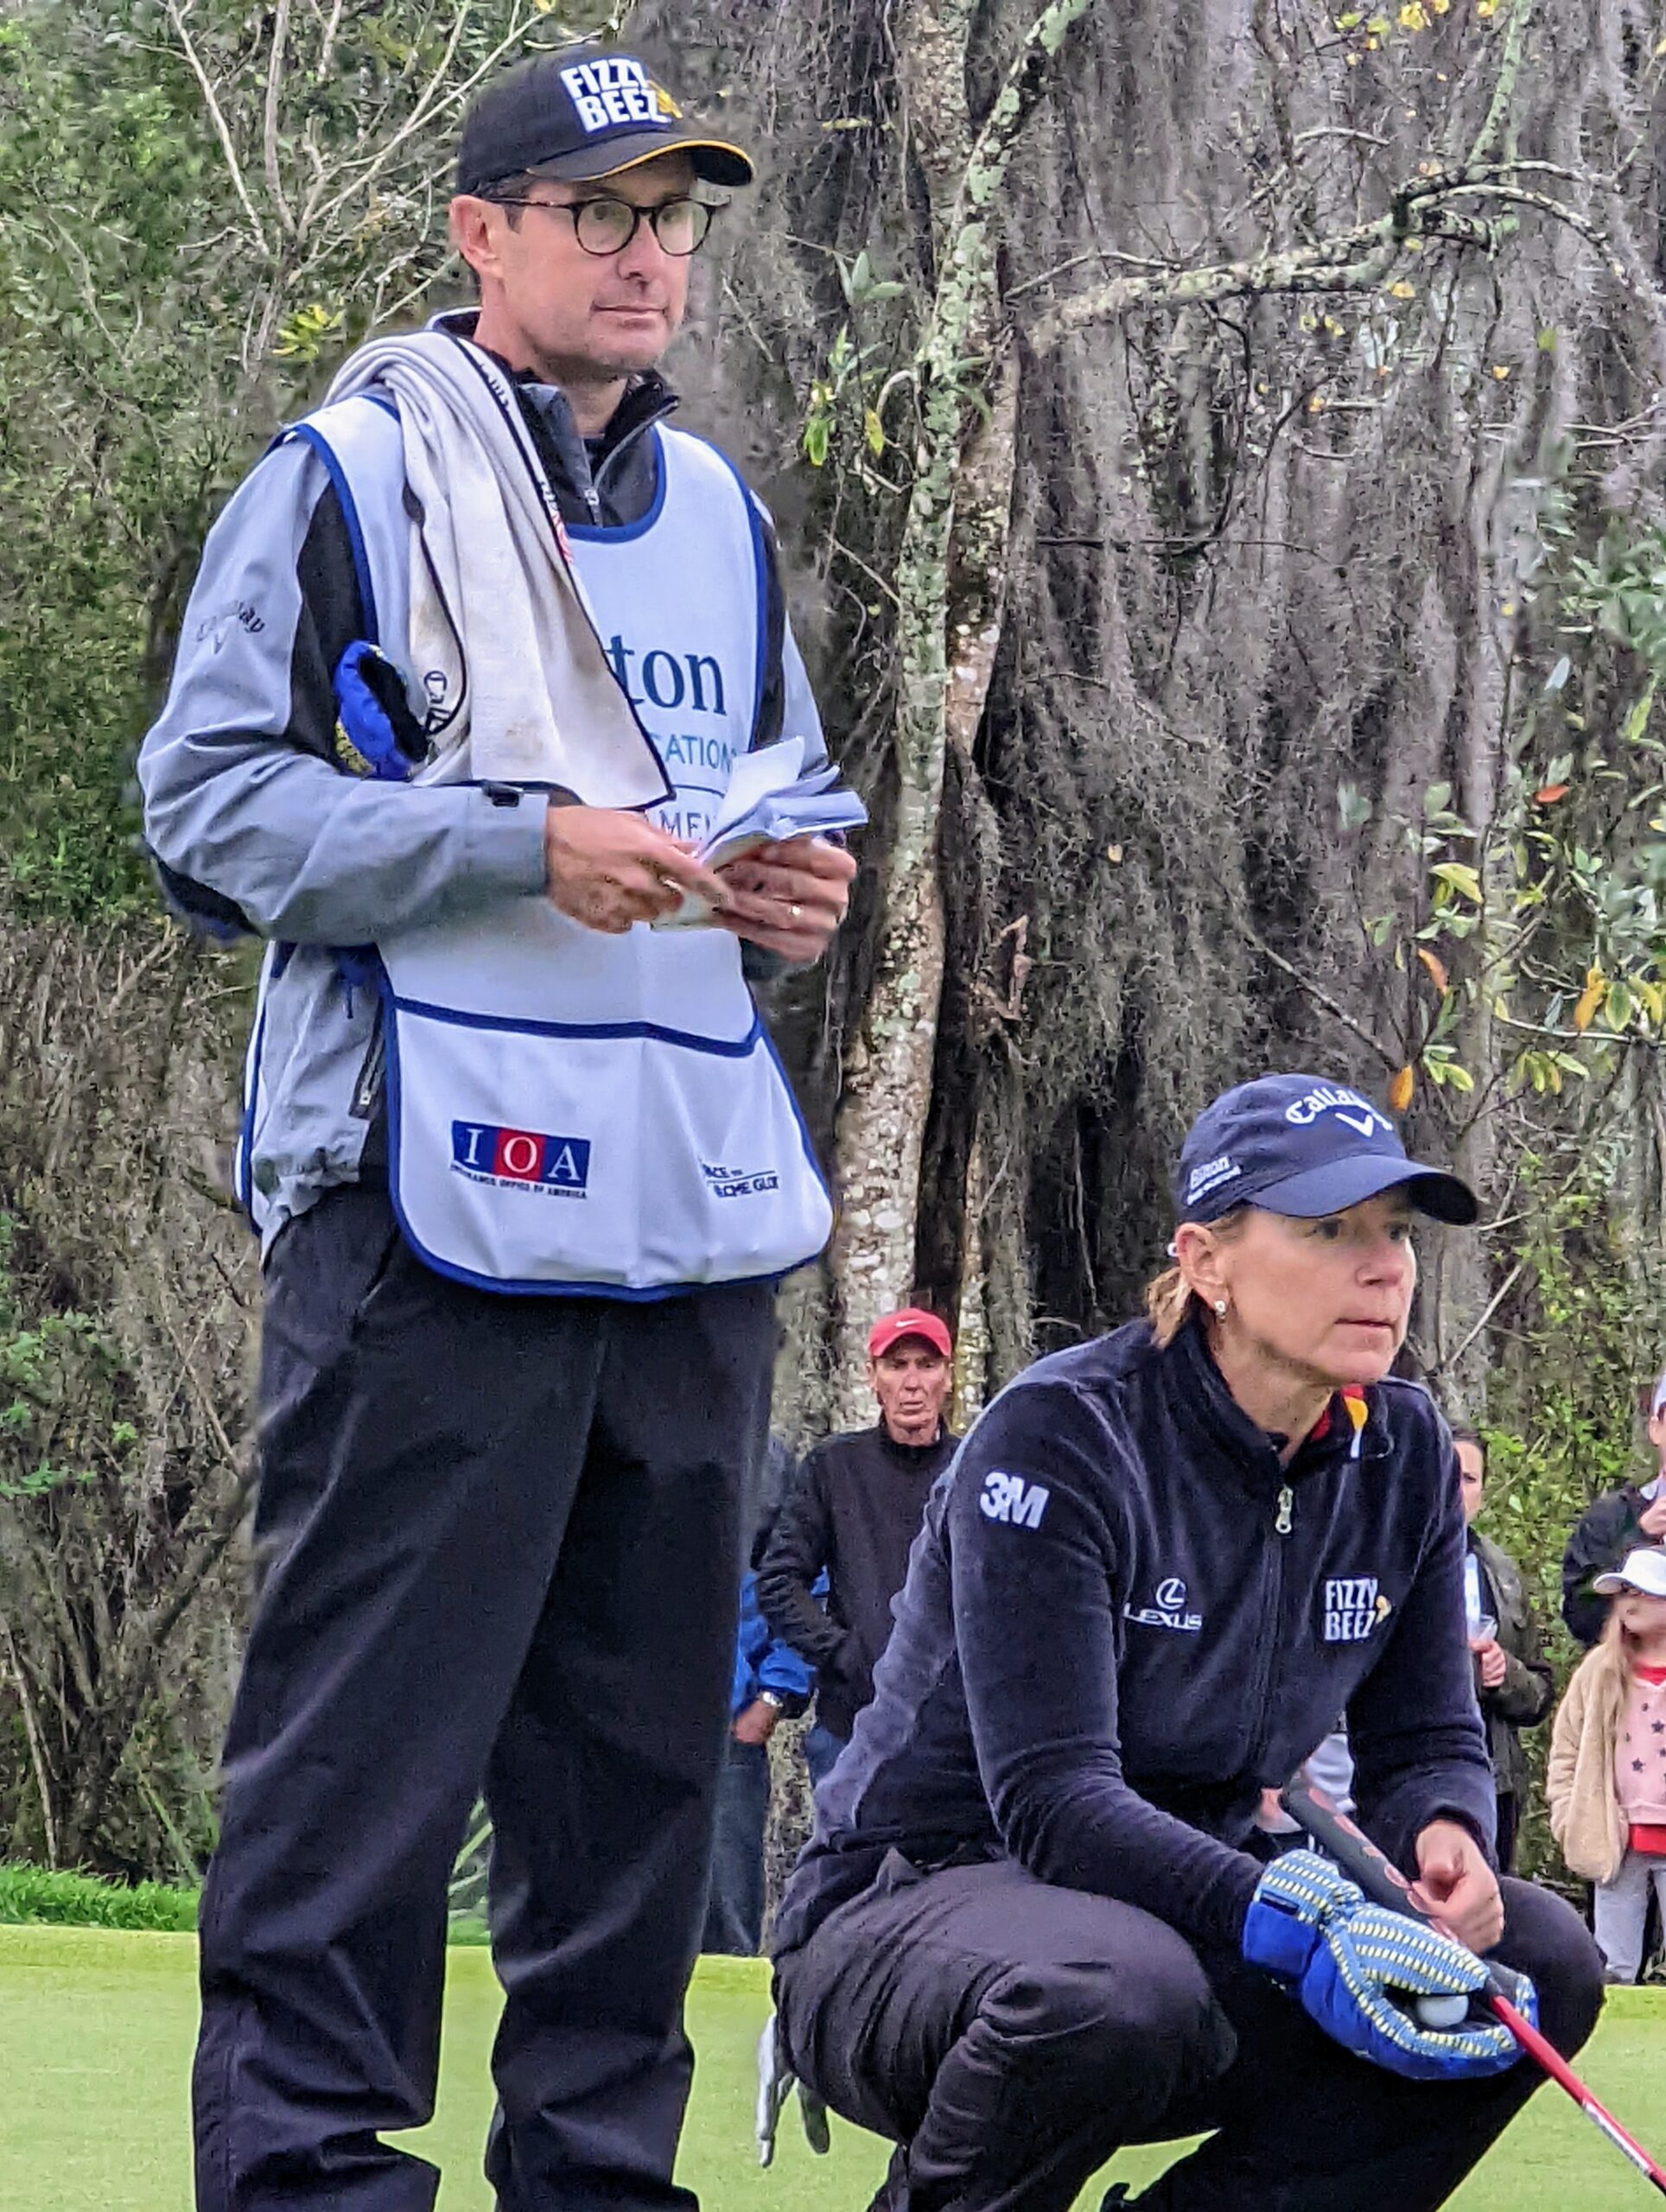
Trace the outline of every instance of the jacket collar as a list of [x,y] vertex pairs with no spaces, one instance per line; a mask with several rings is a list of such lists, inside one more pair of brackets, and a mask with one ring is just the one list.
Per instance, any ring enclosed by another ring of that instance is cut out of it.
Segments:
[[1257,1496],[1269,1496],[1284,1485],[1353,1459],[1377,1459],[1391,1450],[1383,1405],[1377,1394],[1365,1393],[1365,1421],[1359,1425],[1343,1392],[1335,1393],[1319,1421],[1286,1466],[1279,1459],[1285,1440],[1261,1429],[1233,1399],[1210,1350],[1200,1321],[1193,1313],[1162,1357],[1167,1395],[1179,1421],[1204,1436],[1224,1458],[1245,1487]]
[[[540,455],[558,495],[564,493],[578,502],[605,494],[607,480],[650,428],[672,413],[680,404],[677,395],[656,369],[633,373],[601,438],[588,442],[580,435],[564,391],[525,369],[516,369],[489,348],[481,348],[518,389],[524,407],[546,435],[539,440]],[[435,318],[435,326],[473,342],[479,309],[448,312]]]

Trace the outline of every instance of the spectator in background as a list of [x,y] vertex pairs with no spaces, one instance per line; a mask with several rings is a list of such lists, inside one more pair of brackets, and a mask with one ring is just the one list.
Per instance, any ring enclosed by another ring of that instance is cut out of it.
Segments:
[[1666,1372],[1654,1382],[1644,1408],[1649,1442],[1657,1461],[1652,1478],[1640,1484],[1627,1484],[1598,1498],[1588,1507],[1569,1538],[1562,1566],[1562,1616],[1572,1636],[1587,1649],[1598,1642],[1607,1618],[1608,1605],[1593,1586],[1596,1576],[1616,1568],[1634,1547],[1666,1541]]
[[1631,1552],[1618,1571],[1597,1577],[1594,1594],[1610,1611],[1600,1641],[1575,1671],[1557,1714],[1546,1779],[1551,1827],[1571,1871],[1595,1882],[1594,1930],[1610,1981],[1633,1983],[1642,1970],[1650,1887],[1666,1922],[1666,1549],[1644,1546]]
[[[772,1537],[758,1576],[758,1599],[767,1626],[817,1669],[817,1717],[804,1743],[811,1778],[817,1784],[849,1739],[856,1715],[872,1697],[872,1669],[890,1634],[892,1600],[902,1586],[927,1495],[958,1444],[943,1419],[952,1382],[951,1338],[943,1321],[923,1309],[911,1306],[882,1317],[869,1333],[868,1376],[881,1412],[874,1427],[830,1438],[811,1451]],[[826,1610],[817,1601],[813,1586],[826,1574]]]
[[758,1606],[758,1565],[798,1471],[785,1445],[772,1435],[766,1452],[750,1567],[741,1586],[741,1631],[734,1648],[734,1681],[730,1693],[728,1745],[717,1791],[717,1818],[712,1840],[711,1881],[706,1893],[706,1923],[699,1948],[754,1957],[764,1934],[764,1831],[769,1822],[769,1740],[783,1720],[795,1719],[808,1707],[815,1677],[791,1645],[773,1636]]
[[1527,1787],[1527,1763],[1519,1732],[1544,1721],[1554,1700],[1553,1671],[1543,1656],[1541,1631],[1519,1570],[1507,1553],[1472,1525],[1485,1497],[1485,1447],[1476,1430],[1461,1427],[1453,1431],[1467,1530],[1466,1596],[1471,1646],[1475,1656],[1478,1696],[1494,1773],[1497,1809],[1497,1855],[1501,1872],[1512,1872],[1517,1834]]

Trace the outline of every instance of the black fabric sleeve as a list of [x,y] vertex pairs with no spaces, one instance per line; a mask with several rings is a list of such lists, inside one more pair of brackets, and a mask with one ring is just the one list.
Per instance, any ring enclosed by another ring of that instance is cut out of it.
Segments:
[[1608,1599],[1589,1589],[1593,1576],[1614,1567],[1631,1514],[1629,1494],[1622,1491],[1598,1498],[1587,1510],[1570,1535],[1564,1556],[1561,1573],[1563,1619],[1575,1640],[1588,1650],[1599,1640],[1608,1615]]
[[811,1594],[811,1586],[830,1562],[831,1528],[825,1484],[826,1463],[822,1452],[811,1452],[781,1510],[758,1572],[758,1602],[770,1630],[818,1669],[835,1667],[845,1633]]
[[[1192,1940],[1235,1950],[1261,1868],[1254,1859],[1147,1802],[1123,1777],[1118,1724],[1118,1551],[1105,1504],[1121,1446],[1065,1382],[1014,1384],[982,1415],[960,1450],[946,1510],[956,1642],[981,1778],[1005,1848],[1039,1879],[1120,1899],[1152,1913]],[[1024,1484],[1027,1513],[994,1518],[981,1507],[986,1485],[1016,1481]],[[1036,1518],[1034,1491],[1046,1492]]]

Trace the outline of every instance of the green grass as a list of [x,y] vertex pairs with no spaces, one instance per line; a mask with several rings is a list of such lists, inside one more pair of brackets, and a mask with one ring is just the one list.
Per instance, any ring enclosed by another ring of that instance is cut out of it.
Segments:
[[[194,1947],[188,1936],[37,1926],[0,1929],[0,2203],[18,2212],[182,2212],[190,2197],[186,2096],[195,2017]],[[711,2212],[861,2212],[884,2168],[887,2147],[836,2121],[833,2156],[813,2160],[789,2111],[775,2166],[766,2175],[754,2165],[750,2146],[754,2043],[766,2005],[764,1969],[754,1961],[705,1961],[699,1970],[690,2012],[699,2063],[680,2173]],[[1464,2212],[1640,2212],[1650,2192],[1559,2093],[1548,2088],[1453,2202]],[[438,2212],[490,2212],[478,2162],[491,2100],[485,2061],[499,2001],[486,1954],[460,1948],[449,1955],[444,2062],[436,2120],[407,2141],[443,2168]],[[1618,1991],[1581,2066],[1594,2088],[1657,2153],[1666,2136],[1666,1993]],[[1112,2173],[1141,2183],[1173,2155],[1157,2150],[1119,2159]]]
[[125,1886],[74,1872],[54,1872],[28,1864],[0,1863],[0,1925],[84,1926],[133,1931],[194,1931],[199,1891],[149,1882]]
[[[26,1863],[0,1862],[0,1926],[35,1925],[80,1926],[139,1931],[194,1931],[201,1892],[200,1888],[143,1882],[130,1886],[78,1872],[53,1872]],[[448,1942],[467,1946],[484,1946],[489,1940],[485,1920],[478,1911],[454,1911],[449,1919]]]

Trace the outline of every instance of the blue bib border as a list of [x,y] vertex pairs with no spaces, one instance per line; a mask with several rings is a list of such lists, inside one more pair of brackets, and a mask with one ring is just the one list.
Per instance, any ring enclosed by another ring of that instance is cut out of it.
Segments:
[[832,1200],[797,1097],[760,1014],[756,1014],[753,1031],[738,1046],[682,1035],[650,1024],[598,1025],[528,1024],[497,1017],[477,1017],[398,998],[379,956],[376,961],[384,1029],[389,1195],[400,1233],[418,1262],[442,1277],[476,1290],[507,1296],[594,1297],[634,1304],[654,1303],[707,1290],[775,1284],[822,1259],[826,1243],[788,1267],[759,1274],[634,1287],[603,1282],[507,1279],[486,1275],[441,1258],[423,1243],[411,1227],[401,1198],[399,1007],[466,1027],[499,1027],[559,1035],[652,1036],[728,1058],[748,1055],[761,1046],[773,1064],[787,1095],[808,1162],[824,1195]]

